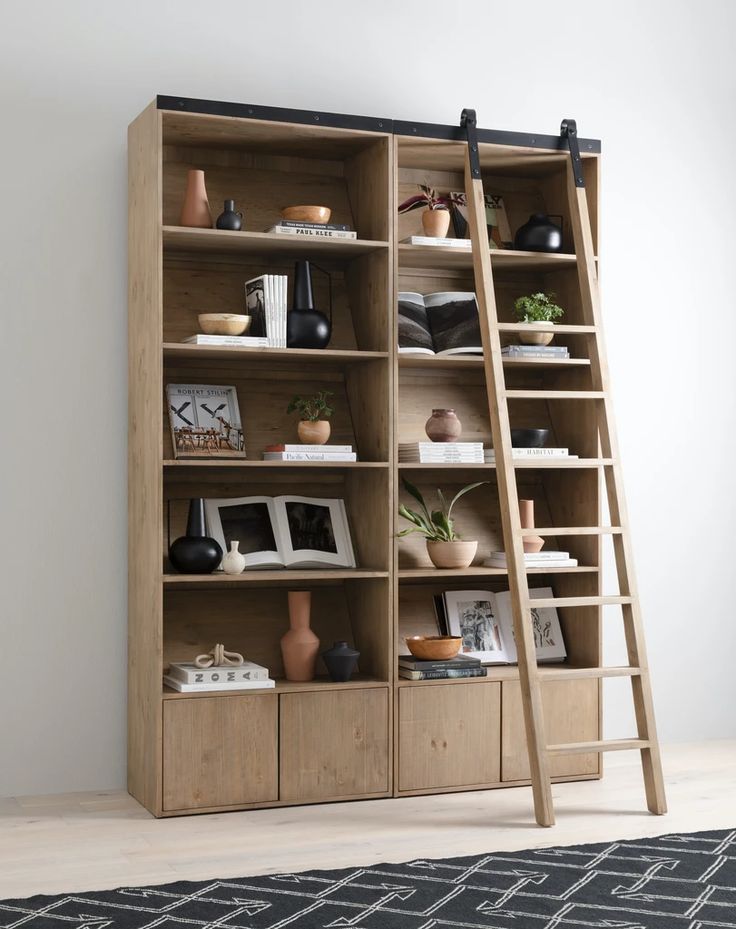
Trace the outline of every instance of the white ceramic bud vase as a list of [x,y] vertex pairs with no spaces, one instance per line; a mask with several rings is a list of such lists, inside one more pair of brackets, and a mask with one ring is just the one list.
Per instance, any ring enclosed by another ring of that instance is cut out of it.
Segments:
[[244,555],[239,552],[239,541],[230,541],[230,549],[224,556],[222,560],[222,568],[224,572],[229,575],[236,575],[242,573],[245,568],[246,560]]

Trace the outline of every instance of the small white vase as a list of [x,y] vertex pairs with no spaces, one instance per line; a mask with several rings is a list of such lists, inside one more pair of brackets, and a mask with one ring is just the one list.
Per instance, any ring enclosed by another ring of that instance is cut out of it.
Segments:
[[229,575],[236,575],[242,573],[245,568],[246,562],[245,556],[239,552],[239,541],[231,541],[230,545],[230,549],[224,556],[222,560],[222,568],[224,572]]

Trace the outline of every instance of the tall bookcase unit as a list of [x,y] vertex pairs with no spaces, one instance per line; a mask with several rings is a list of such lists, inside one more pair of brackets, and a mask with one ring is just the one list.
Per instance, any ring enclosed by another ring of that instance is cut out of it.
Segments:
[[[396,662],[405,635],[432,629],[433,595],[447,589],[507,589],[506,572],[479,566],[486,551],[504,549],[493,466],[397,465],[396,443],[424,437],[423,425],[433,407],[454,407],[463,423],[463,439],[491,441],[482,358],[397,355],[396,292],[474,289],[470,249],[408,246],[399,241],[419,229],[418,213],[397,216],[396,204],[420,183],[462,191],[465,147],[458,129],[159,97],[129,129],[130,399],[129,506],[129,791],[156,816],[529,784],[518,669],[491,668],[486,679],[412,683],[398,678]],[[601,526],[601,465],[595,419],[575,398],[549,401],[524,394],[537,388],[587,389],[590,365],[572,245],[565,182],[566,156],[557,138],[487,133],[480,147],[485,189],[504,196],[513,230],[539,210],[563,216],[566,236],[563,254],[491,253],[501,326],[511,341],[515,330],[511,309],[517,295],[553,289],[568,313],[557,330],[572,351],[569,361],[505,360],[507,385],[519,392],[510,404],[513,426],[549,426],[556,445],[569,446],[579,459],[517,464],[519,492],[535,500],[539,532],[579,560],[579,567],[530,571],[530,581],[565,597],[601,595],[601,534],[556,537],[554,527]],[[250,571],[238,576],[174,574],[168,565],[166,518],[170,509],[172,539],[183,531],[188,498],[290,493],[345,497],[358,567],[350,570]],[[241,312],[244,281],[261,273],[288,273],[297,257],[313,259],[331,272],[335,291],[333,336],[328,350],[222,348],[186,345],[181,340],[197,331],[197,312]],[[601,667],[601,607],[560,610],[569,660],[541,670],[548,742],[595,742],[601,738],[600,680],[583,671]],[[244,426],[247,460],[174,460],[164,399],[166,383],[235,384]],[[211,205],[233,196],[245,213],[245,229],[262,230],[277,221],[282,205],[323,202],[358,232],[357,240],[296,240],[263,233],[193,229],[176,226],[188,167],[205,168]],[[396,540],[402,473],[429,492],[483,479],[489,483],[462,500],[456,515],[464,536],[479,539],[477,564],[465,570],[437,570],[415,538]],[[279,641],[287,626],[287,591],[299,587],[313,591],[312,624],[324,647],[343,637],[361,650],[359,673],[347,684],[330,683],[324,672],[305,685],[283,681]],[[360,460],[350,464],[261,462],[264,445],[294,437],[295,428],[284,412],[291,395],[325,388],[335,391],[334,441],[355,444]],[[276,690],[180,695],[161,686],[165,666],[207,650],[218,640],[272,669]],[[551,775],[561,780],[601,777],[600,752],[552,758]],[[598,144],[582,140],[593,235],[597,237]]]

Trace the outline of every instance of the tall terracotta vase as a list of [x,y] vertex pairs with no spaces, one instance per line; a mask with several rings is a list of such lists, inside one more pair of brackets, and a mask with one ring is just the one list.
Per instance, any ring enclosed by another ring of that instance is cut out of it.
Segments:
[[310,681],[314,679],[315,664],[319,648],[319,640],[309,626],[311,601],[311,592],[304,590],[288,591],[288,597],[290,628],[280,640],[285,677],[291,681]]
[[[531,529],[535,528],[534,508],[534,501],[529,499],[519,499],[521,525],[522,529]],[[525,553],[537,553],[543,548],[545,541],[541,536],[524,536],[523,541],[523,549]]]
[[180,216],[180,225],[184,226],[202,228],[212,228],[213,222],[209,206],[205,184],[205,175],[203,170],[192,169],[188,171],[187,186]]

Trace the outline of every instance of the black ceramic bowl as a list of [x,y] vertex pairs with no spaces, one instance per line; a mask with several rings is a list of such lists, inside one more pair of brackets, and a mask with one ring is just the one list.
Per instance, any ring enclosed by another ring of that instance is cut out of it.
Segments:
[[543,448],[549,435],[549,429],[541,428],[511,428],[512,446],[520,448]]

